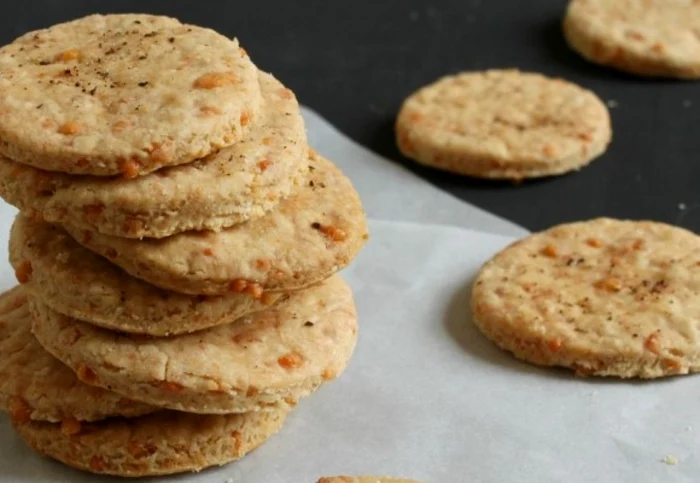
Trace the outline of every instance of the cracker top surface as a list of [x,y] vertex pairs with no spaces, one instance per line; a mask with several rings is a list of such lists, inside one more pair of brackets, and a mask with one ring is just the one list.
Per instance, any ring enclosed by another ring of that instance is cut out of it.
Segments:
[[404,154],[426,164],[446,167],[451,170],[476,176],[516,178],[554,174],[579,167],[602,152],[611,139],[610,118],[606,107],[593,92],[561,79],[549,78],[539,74],[510,70],[494,70],[479,72],[466,72],[445,77],[420,89],[404,102],[397,119],[398,144]]
[[503,347],[535,363],[571,367],[581,374],[612,375],[626,377],[654,377],[691,372],[700,368],[700,237],[683,229],[656,222],[597,219],[591,221],[562,225],[526,238],[510,246],[485,264],[474,286],[472,302],[476,322],[487,335]]
[[183,24],[172,18],[148,15],[126,14],[122,15],[95,15],[25,34],[0,50],[0,151],[12,159],[44,169],[79,174],[137,176],[165,166],[182,164],[204,156],[219,148],[233,144],[244,135],[245,127],[257,116],[261,101],[257,70],[236,40],[231,40],[209,29]]

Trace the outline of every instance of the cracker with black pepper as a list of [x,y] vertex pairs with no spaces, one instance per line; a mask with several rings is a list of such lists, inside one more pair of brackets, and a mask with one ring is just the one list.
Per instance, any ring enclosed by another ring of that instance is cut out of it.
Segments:
[[561,225],[518,241],[498,254],[484,265],[473,287],[472,306],[474,321],[487,337],[519,358],[538,365],[567,367],[582,375],[652,378],[700,371],[700,237],[684,229],[656,222],[603,219]]

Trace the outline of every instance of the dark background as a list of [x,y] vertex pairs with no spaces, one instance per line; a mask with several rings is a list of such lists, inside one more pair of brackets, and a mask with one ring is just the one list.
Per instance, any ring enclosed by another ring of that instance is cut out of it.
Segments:
[[[322,114],[353,139],[408,167],[431,182],[457,196],[536,231],[561,222],[600,216],[654,219],[674,223],[700,232],[700,165],[698,158],[700,147],[700,83],[640,79],[586,63],[565,46],[559,27],[567,0],[355,0],[309,0],[305,1],[265,0],[227,1],[93,0],[36,0],[4,3],[0,15],[0,41],[4,44],[23,32],[95,12],[146,12],[173,15],[187,22],[209,26],[229,36],[237,36],[259,67],[272,72],[296,92],[300,101]],[[607,154],[579,173],[518,186],[474,180],[419,167],[401,157],[394,145],[393,120],[402,100],[418,87],[450,72],[497,67],[514,67],[566,78],[591,89],[607,101],[614,100],[618,106],[612,110],[614,140]]]

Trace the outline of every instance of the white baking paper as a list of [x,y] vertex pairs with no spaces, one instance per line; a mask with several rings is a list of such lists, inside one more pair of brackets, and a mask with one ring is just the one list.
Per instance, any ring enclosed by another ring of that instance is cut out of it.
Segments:
[[[644,383],[576,379],[564,371],[533,368],[496,349],[474,327],[469,317],[469,287],[481,263],[513,239],[459,229],[389,222],[371,222],[372,241],[344,276],[354,288],[360,315],[359,345],[347,373],[301,403],[280,434],[240,462],[196,475],[151,480],[202,483],[313,483],[321,475],[346,474],[387,474],[414,478],[427,482],[532,483],[635,482],[696,482],[700,473],[700,425],[694,428],[700,392],[697,376]],[[83,474],[32,455],[4,424],[0,436],[0,480],[12,482],[67,482],[118,481]],[[679,459],[676,466],[665,465],[661,459],[669,455]]]

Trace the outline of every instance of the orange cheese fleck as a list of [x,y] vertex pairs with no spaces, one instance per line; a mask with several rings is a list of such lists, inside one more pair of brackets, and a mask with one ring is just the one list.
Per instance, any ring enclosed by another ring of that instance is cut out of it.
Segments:
[[302,366],[304,362],[304,358],[300,354],[296,352],[292,352],[280,357],[278,360],[279,365],[284,368],[288,370],[294,369],[298,368]]
[[659,354],[659,337],[660,331],[658,330],[648,336],[644,341],[644,348],[655,354]]
[[76,435],[80,433],[82,429],[81,423],[77,420],[72,418],[68,418],[61,421],[61,430],[64,435],[69,437]]
[[28,260],[22,260],[18,265],[15,271],[16,278],[20,284],[24,284],[28,283],[32,280],[33,270],[32,263]]
[[76,372],[77,375],[80,380],[88,384],[94,385],[98,380],[97,376],[93,370],[84,363],[82,362],[78,364]]
[[122,174],[125,179],[135,179],[139,174],[139,166],[135,160],[131,159],[126,159],[121,161],[120,167]]
[[237,76],[232,72],[210,72],[202,75],[194,81],[194,87],[200,89],[212,89],[232,85],[238,82]]
[[257,300],[261,299],[264,291],[261,285],[257,283],[249,283],[246,289],[246,293],[252,297]]
[[238,293],[242,293],[243,292],[247,289],[248,285],[248,281],[244,279],[236,279],[231,282],[230,287],[231,291]]
[[56,60],[62,62],[67,62],[75,60],[80,60],[81,56],[80,52],[76,49],[71,49],[60,53],[56,56]]
[[28,403],[22,398],[17,396],[12,396],[9,400],[9,414],[13,421],[20,423],[28,423],[31,419],[31,414],[32,410]]
[[599,289],[605,290],[609,292],[619,292],[622,288],[622,282],[618,278],[614,277],[610,277],[600,280],[595,283],[595,287]]
[[250,119],[250,114],[248,111],[244,111],[240,116],[240,122],[241,126],[245,126],[249,123]]
[[542,250],[542,254],[548,257],[553,258],[557,256],[558,252],[557,248],[553,245],[546,245]]
[[560,350],[563,344],[561,340],[558,338],[554,338],[548,342],[548,347],[551,351],[555,352]]
[[553,145],[548,144],[543,147],[542,151],[544,155],[550,157],[555,155],[556,154],[556,150]]
[[67,135],[74,135],[78,134],[81,130],[81,126],[75,122],[69,121],[59,126],[58,131],[60,134]]

